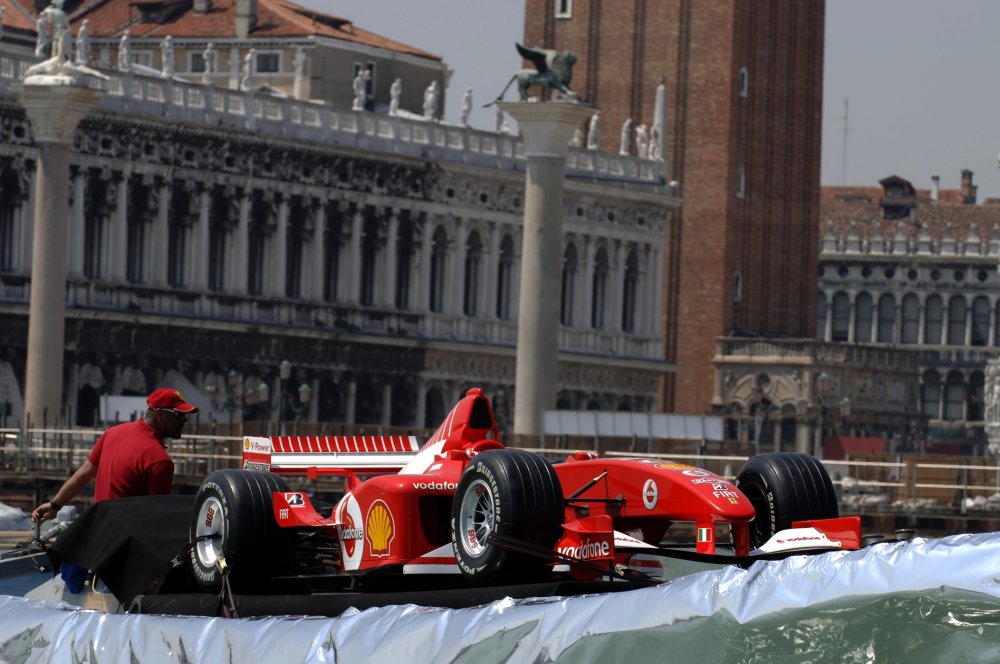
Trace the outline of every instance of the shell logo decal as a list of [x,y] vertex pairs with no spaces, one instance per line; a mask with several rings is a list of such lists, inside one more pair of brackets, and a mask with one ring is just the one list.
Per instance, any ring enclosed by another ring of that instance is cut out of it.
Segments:
[[394,521],[391,513],[386,503],[382,500],[376,500],[369,509],[366,521],[366,539],[369,541],[371,556],[382,557],[390,555],[390,546],[395,534]]
[[672,462],[668,461],[655,464],[655,467],[659,469],[672,470],[685,470],[693,468],[693,467],[689,465],[676,462]]

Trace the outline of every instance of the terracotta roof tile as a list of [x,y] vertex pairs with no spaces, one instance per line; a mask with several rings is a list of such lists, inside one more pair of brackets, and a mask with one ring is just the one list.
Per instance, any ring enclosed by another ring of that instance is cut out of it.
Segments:
[[8,10],[3,15],[4,30],[11,28],[35,33],[36,29],[35,22],[35,16],[32,9],[32,5],[25,5],[15,0],[0,0],[0,7],[4,7]]
[[837,238],[846,238],[853,224],[859,238],[863,240],[881,236],[892,241],[901,225],[908,238],[915,239],[925,224],[932,239],[937,242],[944,236],[950,225],[952,238],[958,242],[964,242],[972,228],[983,242],[991,238],[994,228],[1000,226],[1000,201],[992,198],[982,205],[962,204],[962,192],[958,189],[940,190],[937,204],[932,203],[930,190],[916,190],[916,201],[908,217],[900,219],[885,219],[881,202],[885,191],[880,187],[828,187],[821,187],[820,216],[820,239],[824,236],[831,225]]
[[[212,0],[210,10],[204,15],[194,14],[192,2],[135,2],[131,0],[84,0],[72,8],[70,17],[74,34],[84,18],[89,20],[88,28],[93,38],[120,37],[127,28],[134,37],[162,37],[168,35],[184,39],[235,39],[236,0]],[[439,61],[440,56],[382,36],[356,26],[348,19],[310,9],[286,0],[258,0],[258,20],[249,37],[259,39],[321,36]],[[0,0],[0,6],[9,7],[4,19],[5,26],[35,32],[35,16],[32,3],[24,0]],[[178,14],[164,23],[140,22],[141,14],[139,7],[148,4],[179,5]]]

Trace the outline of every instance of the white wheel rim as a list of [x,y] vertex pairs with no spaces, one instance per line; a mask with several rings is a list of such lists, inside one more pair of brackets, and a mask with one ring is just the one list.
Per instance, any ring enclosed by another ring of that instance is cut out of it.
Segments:
[[215,566],[217,561],[223,556],[223,543],[225,539],[225,520],[223,516],[223,507],[218,498],[211,496],[202,503],[198,513],[195,530],[195,550],[197,558],[200,564],[207,568]]
[[473,557],[481,555],[486,549],[486,538],[494,530],[495,524],[494,499],[489,485],[481,479],[473,480],[463,495],[458,520],[459,532],[457,538],[461,545],[464,552]]

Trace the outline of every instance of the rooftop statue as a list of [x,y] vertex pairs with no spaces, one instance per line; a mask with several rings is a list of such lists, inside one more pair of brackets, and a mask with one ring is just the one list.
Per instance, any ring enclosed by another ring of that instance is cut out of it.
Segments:
[[515,44],[522,57],[528,60],[534,65],[535,69],[522,69],[514,75],[494,102],[503,100],[504,94],[516,80],[521,101],[528,101],[528,89],[533,86],[540,86],[543,90],[546,88],[557,91],[574,100],[579,100],[579,96],[569,88],[572,77],[572,70],[577,59],[575,54],[568,50],[559,51],[555,50],[535,48],[526,48],[519,44]]
[[36,24],[39,30],[35,53],[44,58],[47,46],[51,43],[51,53],[49,58],[30,67],[25,71],[24,79],[35,76],[53,76],[74,77],[85,74],[107,80],[106,76],[82,64],[74,64],[71,59],[72,39],[69,20],[63,9],[63,0],[52,0],[51,4],[41,11]]

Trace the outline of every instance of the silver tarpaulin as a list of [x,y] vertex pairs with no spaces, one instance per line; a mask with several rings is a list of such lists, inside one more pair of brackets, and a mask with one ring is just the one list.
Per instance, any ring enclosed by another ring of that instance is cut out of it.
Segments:
[[908,661],[972,661],[998,661],[1000,652],[1000,532],[877,545],[858,551],[793,557],[783,561],[755,563],[749,570],[729,567],[692,574],[652,588],[603,595],[499,601],[476,608],[453,610],[406,605],[351,611],[337,618],[295,617],[236,619],[107,614],[17,597],[0,596],[0,661],[9,662],[318,662],[470,662],[604,662],[643,657],[657,662]]

